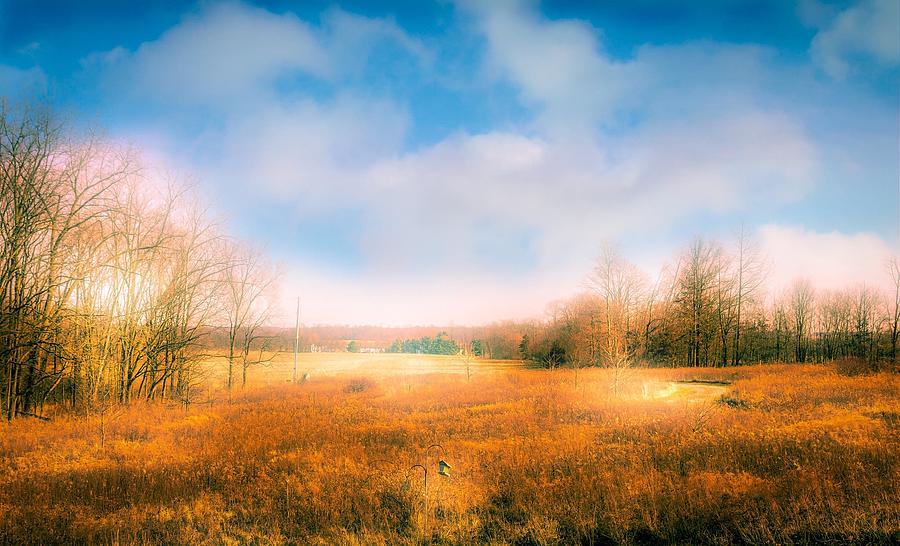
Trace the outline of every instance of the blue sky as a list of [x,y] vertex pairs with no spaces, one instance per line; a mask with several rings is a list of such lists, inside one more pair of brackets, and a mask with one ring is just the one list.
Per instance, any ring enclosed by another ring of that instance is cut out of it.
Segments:
[[894,0],[840,1],[671,1],[563,2],[157,2],[0,0],[0,94],[15,98],[41,96],[78,125],[101,128],[109,138],[141,149],[150,164],[193,180],[235,232],[266,247],[285,266],[284,293],[304,293],[310,322],[459,323],[538,315],[547,301],[575,292],[602,242],[612,239],[648,271],[658,267],[694,236],[716,237],[727,244],[741,224],[756,237],[771,261],[773,291],[801,274],[826,288],[849,282],[879,282],[880,262],[898,247],[900,4]]

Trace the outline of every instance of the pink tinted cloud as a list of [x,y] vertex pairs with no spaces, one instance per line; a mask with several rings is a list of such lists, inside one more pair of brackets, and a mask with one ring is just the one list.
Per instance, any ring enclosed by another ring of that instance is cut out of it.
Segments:
[[768,286],[775,292],[788,288],[795,279],[808,278],[815,288],[824,290],[845,288],[862,283],[875,287],[885,287],[889,281],[886,264],[896,249],[892,249],[882,238],[874,234],[864,232],[847,234],[837,231],[822,233],[798,227],[772,224],[760,227],[759,233],[762,250],[769,260]]

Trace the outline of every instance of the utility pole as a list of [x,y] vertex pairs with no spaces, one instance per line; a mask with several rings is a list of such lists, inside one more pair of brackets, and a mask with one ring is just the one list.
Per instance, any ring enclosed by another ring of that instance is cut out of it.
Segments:
[[295,334],[293,370],[293,383],[297,383],[298,360],[299,344],[300,315],[300,298],[298,295],[297,300],[296,317]]

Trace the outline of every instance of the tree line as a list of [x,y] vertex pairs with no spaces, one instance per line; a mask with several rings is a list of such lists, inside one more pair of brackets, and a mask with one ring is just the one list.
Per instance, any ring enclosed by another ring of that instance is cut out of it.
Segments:
[[451,339],[447,333],[442,331],[433,338],[429,336],[424,336],[417,339],[395,340],[385,352],[392,353],[428,354],[441,355],[455,355],[461,352],[461,347],[455,340]]
[[651,278],[623,257],[613,245],[603,249],[586,284],[586,290],[574,298],[552,305],[548,320],[532,324],[521,334],[518,356],[552,368],[559,365],[625,367],[640,363],[653,366],[730,366],[753,363],[782,362],[819,362],[847,358],[861,359],[874,368],[881,362],[896,363],[900,312],[900,266],[895,258],[883,266],[887,290],[861,284],[838,290],[816,291],[807,279],[797,279],[784,293],[772,294],[763,289],[768,267],[756,244],[742,230],[730,244],[696,239],[675,258],[674,264]]
[[162,183],[141,164],[135,154],[90,135],[75,135],[43,108],[13,106],[0,99],[0,386],[0,404],[8,420],[20,415],[40,416],[47,401],[60,402],[82,410],[138,398],[189,400],[202,377],[198,363],[206,357],[200,340],[211,328],[224,326],[228,337],[227,381],[230,388],[237,372],[262,361],[262,356],[251,354],[251,345],[258,344],[259,329],[272,313],[271,294],[276,277],[261,253],[224,234],[192,193],[173,180]]

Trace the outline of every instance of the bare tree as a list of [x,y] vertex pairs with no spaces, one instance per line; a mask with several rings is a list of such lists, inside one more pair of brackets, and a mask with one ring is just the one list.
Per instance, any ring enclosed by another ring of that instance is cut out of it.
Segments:
[[892,284],[891,288],[893,292],[890,304],[889,316],[890,336],[890,356],[892,364],[897,362],[897,348],[900,323],[900,259],[893,257],[888,264],[888,269]]
[[732,364],[737,365],[741,363],[742,354],[741,349],[741,341],[743,310],[748,302],[753,302],[757,296],[764,281],[766,270],[757,245],[746,233],[743,224],[737,237],[735,271],[736,276],[735,291],[735,310],[734,339],[732,355]]
[[659,331],[664,330],[667,325],[667,318],[671,311],[671,306],[674,299],[674,293],[680,267],[680,260],[674,270],[674,274],[670,274],[667,265],[661,268],[655,281],[645,299],[645,310],[643,319],[642,340],[642,352],[646,357],[651,350],[653,340]]
[[720,246],[698,239],[685,251],[678,281],[678,293],[677,297],[678,311],[686,330],[685,335],[687,342],[687,364],[692,367],[708,363],[710,342],[714,334],[712,329],[713,311],[715,303],[714,298],[716,283],[722,263],[720,259],[721,250]]
[[853,295],[846,290],[824,292],[820,295],[818,308],[819,322],[821,327],[822,357],[827,360],[845,357],[849,355],[853,309]]
[[2,371],[5,380],[4,407],[8,420],[19,413],[32,415],[67,376],[73,358],[68,341],[69,330],[65,327],[71,319],[70,301],[79,282],[77,260],[82,256],[75,250],[84,246],[80,236],[105,210],[104,197],[110,187],[119,181],[128,169],[128,160],[90,139],[77,142],[65,139],[60,126],[44,111],[23,107],[15,109],[0,101],[0,265],[0,358],[4,363]]
[[790,348],[792,344],[788,314],[788,309],[789,305],[787,301],[788,297],[786,294],[782,294],[774,299],[771,310],[771,323],[774,336],[774,342],[772,360],[777,361],[785,361],[792,357],[788,356],[793,352]]
[[266,362],[261,351],[255,359],[250,357],[251,346],[260,339],[260,328],[270,321],[273,313],[273,300],[271,293],[277,280],[273,267],[264,260],[262,253],[238,244],[230,243],[228,264],[224,271],[225,304],[227,313],[228,355],[228,373],[227,386],[230,391],[233,385],[234,361],[239,360],[242,376],[242,387],[246,385],[247,371],[250,366]]
[[814,290],[807,279],[798,279],[793,283],[790,294],[790,310],[793,324],[792,325],[794,338],[795,360],[801,363],[805,362],[807,358],[807,348],[806,337],[809,333],[810,325],[814,310]]
[[199,363],[206,357],[199,344],[216,317],[217,303],[222,301],[224,270],[235,273],[244,265],[252,275],[235,277],[245,287],[238,306],[240,319],[232,341],[245,375],[248,367],[263,360],[262,351],[254,358],[249,352],[271,308],[265,302],[274,283],[258,252],[225,269],[218,229],[188,190],[178,183],[158,184],[159,179],[140,167],[130,152],[106,145],[93,138],[73,138],[43,110],[25,108],[13,109],[0,99],[0,384],[0,404],[8,420],[18,415],[39,415],[45,402],[59,390],[73,407],[127,402],[136,397],[190,399],[201,378]]
[[714,289],[714,313],[717,330],[719,335],[720,353],[719,365],[724,366],[728,365],[728,349],[730,334],[735,327],[737,316],[737,276],[732,274],[730,259],[721,251],[716,257]]
[[589,280],[591,286],[600,299],[602,307],[605,343],[601,343],[600,348],[606,366],[614,370],[613,390],[617,390],[625,370],[631,366],[636,347],[632,330],[637,326],[636,316],[643,300],[645,283],[638,269],[620,255],[617,249],[611,245],[605,245],[601,251]]
[[855,290],[853,312],[854,331],[853,340],[853,348],[854,356],[874,362],[877,357],[875,346],[877,333],[880,328],[879,298],[877,293],[868,286],[862,285]]
[[588,292],[579,295],[572,299],[566,306],[574,329],[571,362],[574,373],[575,388],[577,389],[580,368],[597,366],[602,364],[600,351],[601,329],[601,301],[595,292]]

